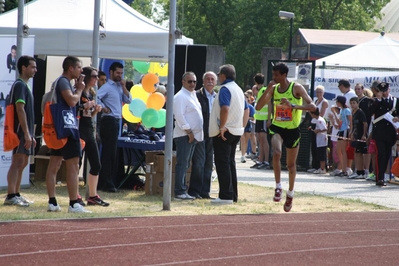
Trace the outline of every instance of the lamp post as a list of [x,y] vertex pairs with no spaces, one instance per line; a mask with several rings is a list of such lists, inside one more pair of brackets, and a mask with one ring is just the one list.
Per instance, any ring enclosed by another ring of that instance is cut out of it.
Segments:
[[293,24],[293,20],[295,16],[295,14],[291,12],[283,11],[279,11],[279,15],[280,19],[289,19],[290,21],[290,27],[289,44],[289,48],[288,59],[290,60],[292,59],[291,55],[292,49],[292,34]]

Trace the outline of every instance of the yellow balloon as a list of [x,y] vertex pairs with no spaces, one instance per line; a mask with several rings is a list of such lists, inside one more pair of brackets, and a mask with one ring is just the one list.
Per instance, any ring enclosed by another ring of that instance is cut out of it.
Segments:
[[122,115],[124,119],[131,123],[137,123],[141,121],[141,118],[135,116],[130,112],[129,108],[129,104],[124,104],[122,108]]
[[141,84],[136,84],[131,88],[130,92],[132,96],[132,99],[136,99],[136,98],[140,99],[146,103],[148,98],[150,94],[144,90],[144,89]]
[[155,92],[150,95],[147,101],[147,108],[152,108],[156,110],[160,110],[164,105],[165,103],[165,99],[164,95],[158,92]]
[[150,66],[148,72],[149,73],[157,74],[159,76],[164,77],[168,75],[168,64],[166,63],[156,63],[152,62],[154,63],[150,63]]

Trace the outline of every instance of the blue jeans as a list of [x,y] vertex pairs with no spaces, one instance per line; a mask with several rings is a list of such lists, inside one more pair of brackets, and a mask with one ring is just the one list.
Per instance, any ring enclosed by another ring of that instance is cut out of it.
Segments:
[[194,140],[192,143],[189,143],[189,136],[183,136],[175,138],[174,139],[176,146],[176,155],[175,178],[175,187],[174,189],[175,195],[180,195],[185,194],[187,189],[186,184],[186,174],[187,170],[190,166],[191,161],[197,141]]
[[195,147],[194,153],[192,159],[192,170],[190,180],[190,184],[189,188],[188,193],[193,196],[209,197],[213,164],[213,149],[212,138],[205,138],[203,142],[198,142]]

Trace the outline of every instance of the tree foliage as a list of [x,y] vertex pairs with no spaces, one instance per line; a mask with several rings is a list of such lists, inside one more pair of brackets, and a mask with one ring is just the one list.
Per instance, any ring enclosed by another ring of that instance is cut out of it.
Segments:
[[[263,47],[280,47],[286,52],[289,41],[289,22],[282,20],[278,17],[278,11],[282,10],[295,13],[293,32],[300,28],[356,30],[367,31],[373,29],[375,18],[379,16],[381,10],[390,0],[292,0],[200,0],[177,0],[177,25],[185,35],[194,39],[195,44],[222,45],[226,53],[226,63],[235,64],[238,83],[243,86],[252,82],[252,77],[256,72],[260,72],[261,62],[261,52]],[[157,0],[163,5],[166,18],[169,14],[169,0]]]

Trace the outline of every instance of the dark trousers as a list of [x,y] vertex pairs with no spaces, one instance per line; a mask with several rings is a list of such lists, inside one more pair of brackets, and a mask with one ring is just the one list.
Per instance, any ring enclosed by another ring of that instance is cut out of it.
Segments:
[[240,136],[235,136],[229,133],[230,132],[225,132],[224,137],[225,135],[226,141],[222,140],[220,136],[213,137],[213,144],[215,160],[216,170],[218,176],[219,186],[219,198],[221,199],[232,200],[236,203],[238,198],[237,179],[236,167],[235,158],[236,146],[240,139]]
[[[89,173],[93,175],[99,175],[99,174],[101,167],[100,158],[97,143],[94,136],[94,129],[92,125],[88,126],[84,126],[80,125],[79,128],[80,135],[81,139],[85,141],[85,148],[83,151],[90,164],[90,169]],[[82,163],[82,158],[81,156],[80,163],[80,167]]]
[[98,188],[105,190],[111,189],[115,189],[115,185],[114,181],[116,177],[117,165],[117,146],[119,131],[119,119],[114,118],[106,116],[101,119],[100,137],[102,145],[101,156],[101,163],[102,167],[100,172]]
[[376,175],[376,181],[380,180],[384,180],[384,176],[389,160],[390,160],[392,147],[392,146],[396,143],[391,141],[375,140],[376,142],[377,152],[376,161],[377,159],[376,166],[377,164]]
[[211,182],[213,163],[213,149],[212,138],[205,138],[202,142],[198,142],[195,147],[194,153],[192,159],[192,170],[190,178],[190,183],[188,193],[193,196],[209,197]]
[[317,134],[312,131],[310,131],[311,143],[311,151],[312,159],[311,168],[318,169],[320,168],[320,162],[318,154],[317,147],[316,136]]

